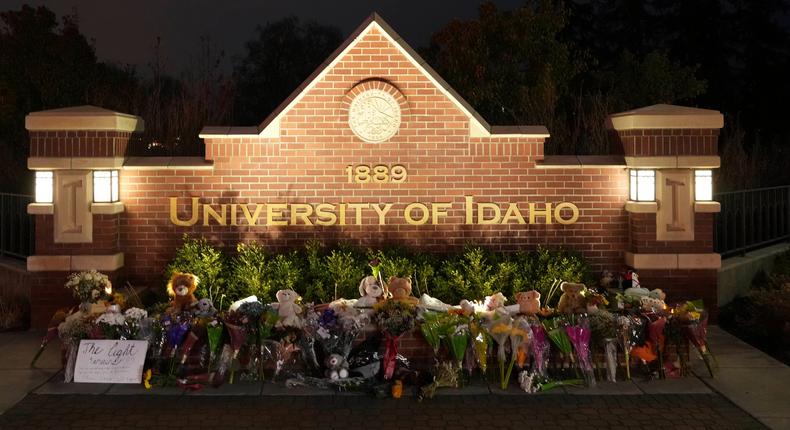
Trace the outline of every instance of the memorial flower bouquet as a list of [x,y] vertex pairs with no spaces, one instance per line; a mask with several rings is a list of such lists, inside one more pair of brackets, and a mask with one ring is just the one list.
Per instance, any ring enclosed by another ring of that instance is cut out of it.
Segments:
[[529,344],[533,335],[529,324],[525,318],[519,317],[513,321],[509,337],[511,350],[511,356],[507,371],[503,379],[502,386],[502,390],[506,389],[511,377],[513,367],[516,362],[519,362],[519,367],[522,368],[525,362]]
[[82,303],[81,310],[86,311],[88,310],[87,304],[95,303],[103,296],[109,296],[112,292],[112,285],[107,275],[94,270],[70,274],[64,287],[71,290],[75,298],[79,299]]
[[495,313],[487,323],[487,331],[497,344],[497,353],[500,375],[500,384],[504,391],[507,387],[510,378],[506,379],[505,363],[507,359],[506,352],[506,347],[509,342],[513,326],[513,321],[511,317],[505,314]]
[[387,300],[374,306],[375,315],[374,319],[378,326],[385,336],[385,351],[383,359],[384,373],[384,378],[388,380],[392,378],[395,370],[398,342],[401,336],[414,328],[416,319],[416,311],[413,305],[401,301],[393,300]]
[[532,352],[533,359],[532,368],[532,373],[536,374],[539,378],[548,378],[547,367],[550,351],[550,346],[545,327],[540,323],[536,323],[531,325],[533,335]]
[[124,311],[125,327],[124,326],[125,336],[128,339],[141,339],[148,316],[147,310],[135,307],[131,307]]
[[455,314],[445,314],[445,321],[441,329],[441,336],[450,355],[456,368],[460,371],[469,340],[470,335],[469,328],[469,319],[463,316]]
[[470,339],[478,367],[483,375],[487,373],[488,350],[491,344],[491,338],[478,316],[472,316],[469,323],[470,335]]
[[103,334],[106,339],[114,339],[125,338],[126,333],[125,329],[126,323],[126,318],[117,305],[112,305],[94,321],[100,328]]
[[72,382],[74,369],[76,361],[79,344],[82,339],[88,338],[94,326],[87,315],[81,312],[76,312],[67,316],[63,322],[58,325],[58,335],[64,347],[65,360],[64,367],[64,382]]
[[563,317],[555,317],[543,321],[543,324],[549,339],[561,353],[570,360],[570,364],[576,372],[575,366],[571,341],[565,329],[567,322]]
[[440,346],[441,346],[441,333],[444,317],[446,314],[437,312],[425,311],[420,317],[421,320],[419,325],[421,333],[426,341],[432,349],[434,354],[434,360],[437,360]]
[[631,380],[630,365],[630,351],[634,344],[634,333],[631,318],[625,315],[621,315],[616,318],[618,340],[624,352],[626,373],[626,380]]
[[583,374],[585,382],[588,387],[594,387],[596,383],[592,362],[590,348],[591,331],[588,320],[583,317],[577,319],[575,324],[566,325],[565,330],[571,342]]
[[718,368],[717,360],[710,350],[707,340],[708,313],[704,308],[701,301],[689,301],[673,310],[673,317],[677,322],[683,335],[695,348],[702,358],[712,378]]

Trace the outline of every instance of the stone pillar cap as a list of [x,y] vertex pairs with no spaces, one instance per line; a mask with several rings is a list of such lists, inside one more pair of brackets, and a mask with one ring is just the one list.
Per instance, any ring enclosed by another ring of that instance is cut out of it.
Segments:
[[25,117],[25,128],[30,131],[62,131],[85,130],[120,131],[125,132],[143,131],[144,127],[144,120],[137,116],[118,112],[90,105],[79,106],[32,112]]
[[723,116],[720,111],[665,104],[657,104],[610,115],[607,120],[607,128],[616,130],[649,129],[719,129],[723,127]]

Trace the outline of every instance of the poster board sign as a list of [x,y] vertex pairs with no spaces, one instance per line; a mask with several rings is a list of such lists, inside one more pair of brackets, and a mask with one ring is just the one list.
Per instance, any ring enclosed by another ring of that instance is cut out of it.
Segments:
[[74,373],[74,382],[97,383],[120,383],[137,384],[141,383],[148,343],[147,341],[131,340],[82,340],[80,343]]

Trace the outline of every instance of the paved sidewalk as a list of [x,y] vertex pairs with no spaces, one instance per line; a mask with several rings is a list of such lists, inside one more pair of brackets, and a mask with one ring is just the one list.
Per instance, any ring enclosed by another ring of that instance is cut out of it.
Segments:
[[60,340],[53,341],[38,360],[36,368],[31,369],[29,365],[39,346],[44,331],[25,331],[0,333],[0,414],[21,400],[30,392],[47,381],[61,369],[60,353]]
[[705,428],[720,430],[731,429],[763,429],[763,425],[719,395],[572,396],[566,395],[522,396],[472,395],[439,397],[419,403],[412,399],[376,399],[365,396],[290,396],[196,397],[189,400],[138,395],[124,397],[122,402],[117,396],[93,396],[31,395],[10,411],[0,417],[0,428],[9,429],[51,428],[88,430],[141,429],[236,429],[259,428],[298,429],[391,429],[428,428],[436,430],[453,429],[494,429],[555,428],[579,429],[626,428],[630,429]]
[[[292,404],[302,408],[322,410],[330,417],[341,419],[331,410],[324,410],[322,405],[328,401],[341,410],[356,411],[364,403],[374,410],[387,406],[407,409],[426,417],[443,421],[447,419],[429,405],[455,404],[466,411],[463,424],[475,422],[476,413],[485,416],[497,415],[489,411],[466,408],[468,402],[491,409],[517,407],[510,415],[522,413],[523,422],[533,421],[530,417],[536,409],[546,409],[546,414],[534,418],[544,424],[560,426],[571,424],[577,412],[604,426],[620,426],[626,416],[637,416],[627,422],[630,427],[638,427],[643,414],[654,420],[663,417],[662,423],[670,427],[680,426],[683,422],[694,427],[702,421],[707,426],[719,428],[761,428],[761,423],[776,429],[790,428],[790,413],[786,401],[790,392],[790,369],[716,327],[711,327],[709,338],[721,370],[715,379],[710,379],[701,361],[694,364],[695,372],[700,376],[674,380],[601,383],[595,389],[577,388],[562,388],[531,396],[524,394],[513,383],[507,392],[488,386],[471,386],[460,390],[440,389],[436,399],[419,404],[414,399],[378,400],[352,393],[336,395],[330,391],[305,388],[288,389],[271,383],[226,385],[217,389],[209,388],[196,392],[188,392],[175,388],[145,390],[141,385],[83,384],[65,384],[60,381],[59,342],[53,342],[41,357],[35,369],[29,369],[29,362],[38,347],[41,332],[0,333],[0,414],[0,428],[27,422],[35,416],[72,417],[78,421],[62,421],[60,427],[66,422],[86,423],[78,418],[81,410],[102,409],[149,410],[151,419],[172,412],[172,402],[162,401],[161,395],[184,399],[192,397],[187,404],[179,400],[179,405],[202,413],[215,407],[217,414],[238,409],[241,417],[247,416],[246,407],[260,411],[263,405]],[[628,412],[619,417],[607,411],[621,404]],[[47,429],[56,422],[41,417],[40,425]],[[549,412],[553,410],[566,421],[555,420]],[[118,402],[116,395],[125,396],[123,403]],[[307,420],[300,423],[309,428]],[[662,413],[648,412],[652,408]]]
[[694,366],[695,373],[701,376],[702,381],[769,427],[775,429],[790,429],[790,367],[785,365],[716,326],[710,327],[708,337],[711,349],[719,364],[719,373],[711,380],[702,362],[696,362]]

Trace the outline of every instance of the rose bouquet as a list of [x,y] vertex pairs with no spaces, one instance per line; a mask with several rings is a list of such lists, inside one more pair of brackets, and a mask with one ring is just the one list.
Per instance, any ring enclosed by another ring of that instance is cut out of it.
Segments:
[[81,310],[85,312],[89,310],[89,304],[95,303],[103,296],[109,296],[112,292],[112,285],[107,275],[101,273],[94,270],[86,272],[73,273],[68,277],[65,287],[71,290],[74,296],[82,302],[81,306]]
[[412,330],[415,325],[416,313],[413,305],[401,301],[393,300],[387,300],[374,306],[375,315],[374,319],[385,336],[385,353],[383,358],[384,374],[384,379],[391,379],[394,373],[399,339],[405,333]]
[[[249,322],[249,316],[243,314],[237,310],[227,312],[224,319],[224,324],[229,336],[230,346],[232,352],[230,356],[230,361],[227,365],[230,369],[230,378],[229,383],[233,383],[236,369],[235,362],[239,355],[241,348],[245,345],[247,338],[247,325]],[[223,358],[227,358],[227,354],[223,354]]]

